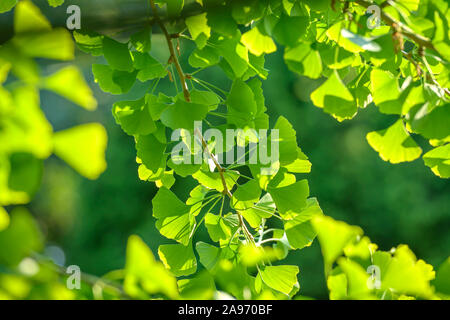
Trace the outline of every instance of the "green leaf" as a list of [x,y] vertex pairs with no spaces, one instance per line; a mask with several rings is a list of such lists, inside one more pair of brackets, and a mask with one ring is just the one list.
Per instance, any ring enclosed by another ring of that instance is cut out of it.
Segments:
[[240,211],[240,213],[253,228],[257,228],[261,225],[263,217],[265,219],[271,218],[275,214],[276,207],[270,194],[266,193],[254,206],[249,209]]
[[258,27],[256,26],[242,35],[241,41],[248,49],[253,55],[259,56],[265,53],[271,53],[276,51],[276,46],[271,37],[267,35],[261,33]]
[[9,11],[17,5],[18,0],[5,0],[0,3],[0,13],[8,12]]
[[435,148],[423,155],[423,159],[426,166],[430,167],[434,174],[442,178],[450,178],[450,144],[446,144],[446,145]]
[[83,176],[89,179],[97,179],[106,169],[105,152],[107,144],[107,135],[106,131],[102,125],[97,123],[91,123],[78,126],[55,133],[53,137],[54,149],[54,153],[59,157],[65,161]]
[[213,30],[219,34],[229,38],[233,37],[238,30],[237,25],[231,14],[230,10],[228,6],[220,6],[216,4],[213,4],[211,10],[207,10],[207,18],[208,24],[211,28]]
[[99,56],[103,55],[103,38],[104,36],[94,32],[83,30],[75,30],[73,33],[74,38],[79,49],[94,56]]
[[171,105],[161,113],[161,120],[164,125],[174,130],[179,129],[183,129],[192,130],[194,127],[194,121],[202,121],[206,116],[209,110],[208,105],[199,104],[191,102],[186,102],[184,98],[178,97],[174,104]]
[[393,125],[386,129],[378,131],[374,131],[367,134],[366,138],[373,149],[378,152],[380,156],[384,161],[388,161],[395,164],[395,163],[408,162],[416,159],[422,154],[422,150],[408,133],[405,128],[402,120],[398,119]]
[[28,199],[32,199],[32,198],[38,190],[40,186],[43,172],[43,161],[34,157],[32,154],[24,153],[15,153],[10,155],[10,169],[8,181],[8,188],[14,192],[23,192],[28,195]]
[[323,69],[322,64],[322,60],[320,55],[318,51],[311,48],[310,44],[306,43],[302,43],[292,48],[285,48],[284,58],[287,65],[290,70],[313,79],[316,79],[320,77]]
[[235,215],[231,215],[223,217],[213,214],[209,212],[205,216],[205,225],[208,231],[209,236],[213,241],[218,242],[221,240],[226,240],[230,238],[237,228],[237,224],[234,224],[235,221],[233,219],[238,217]]
[[399,88],[397,79],[389,72],[377,69],[373,69],[371,73],[371,91],[374,103],[380,108],[380,112],[388,114],[401,114],[402,110],[402,103],[399,99],[401,93]]
[[340,78],[337,72],[333,72],[331,76],[318,88],[311,94],[311,99],[315,106],[325,109],[324,111],[332,115],[339,121],[342,121],[346,119],[350,119],[354,117],[357,111],[357,106],[352,95]]
[[135,101],[124,101],[116,102],[113,106],[113,114],[116,121],[128,135],[147,135],[156,131],[156,125],[151,117],[150,112],[148,106],[145,102],[145,97]]
[[197,15],[186,18],[185,22],[187,26],[192,38],[193,38],[197,45],[198,49],[203,49],[211,35],[211,29],[207,22],[207,13],[204,13]]
[[57,28],[49,31],[35,32],[38,30],[33,30],[33,32],[22,33],[17,35],[12,39],[12,43],[26,56],[34,58],[42,58],[66,61],[74,59],[75,46],[70,33],[68,30],[61,28]]
[[257,181],[255,180],[251,180],[246,183],[242,185],[239,185],[233,195],[232,202],[233,207],[237,210],[244,210],[252,208],[257,201],[258,203],[262,191]]
[[133,71],[133,62],[132,57],[127,44],[124,44],[107,37],[104,37],[102,42],[103,46],[103,52],[106,60],[111,68],[115,70],[130,72]]
[[7,228],[9,226],[10,222],[10,218],[6,210],[2,207],[0,207],[0,232],[1,232]]
[[182,276],[186,276],[195,273],[197,269],[197,262],[193,251],[192,244],[185,246],[181,244],[170,244],[168,245],[163,245],[159,246],[158,253],[161,260],[169,271],[173,273],[176,277]]
[[162,235],[170,239],[172,239],[184,245],[188,245],[190,239],[190,235],[195,223],[195,218],[190,213],[190,207],[179,200],[171,191],[164,187],[161,187],[152,201],[153,209],[153,216],[158,219],[156,226]]
[[[51,26],[49,22],[41,12],[39,8],[30,1],[26,0],[18,3],[14,13],[14,30],[16,34],[30,32],[47,31],[51,31]],[[6,6],[6,10],[10,10],[12,5],[12,1],[8,1],[0,6]]]
[[259,274],[266,285],[273,289],[281,292],[287,295],[291,294],[290,293],[298,283],[297,276],[299,272],[299,268],[296,266],[283,265],[285,266],[266,266],[260,269]]
[[114,70],[107,65],[93,64],[92,69],[94,76],[95,80],[103,91],[116,95],[125,93],[129,91],[135,82],[136,78],[137,72],[126,72]]
[[153,133],[148,135],[140,135],[136,137],[136,142],[137,156],[147,168],[154,172],[155,172],[161,167],[161,163],[166,161],[166,157],[164,153],[166,148],[166,144],[159,141],[157,137]]
[[301,38],[306,32],[309,22],[309,18],[304,16],[300,16],[290,17],[284,14],[283,14],[273,30],[273,35],[276,41],[285,46],[293,47],[297,45],[297,44]]
[[61,6],[64,2],[64,0],[48,0],[49,5],[52,7],[56,7]]
[[378,255],[374,255],[373,259],[373,263],[380,266],[381,272],[381,285],[383,290],[394,290],[399,294],[406,294],[428,298],[432,296],[432,290],[430,286],[430,280],[435,279],[435,273],[432,266],[427,264],[422,260],[417,260],[412,251],[405,245],[400,245],[395,250],[393,256],[389,258],[388,262],[384,264],[379,263]]
[[285,220],[289,220],[293,219],[300,214],[307,204],[306,200],[309,195],[309,188],[307,180],[304,179],[293,184],[286,186],[275,188],[269,186],[268,190],[272,197],[282,218]]
[[26,85],[22,86],[18,85],[12,91],[12,95],[14,106],[13,112],[8,115],[8,117],[2,118],[2,130],[0,130],[0,153],[9,154],[16,152],[24,152],[33,154],[36,158],[43,159],[49,157],[52,151],[52,128],[39,106],[39,94],[35,87]]
[[336,221],[330,217],[317,215],[312,220],[312,224],[317,233],[325,263],[326,269],[330,270],[331,266],[342,253],[346,246],[356,240],[358,236],[362,235],[362,230],[358,227],[349,225],[343,222]]
[[353,43],[360,47],[362,50],[366,51],[375,52],[379,52],[381,49],[380,45],[372,40],[373,39],[366,38],[354,33],[349,30],[345,29],[341,29],[341,36],[349,40]]
[[241,34],[237,32],[234,38],[228,39],[223,40],[218,43],[218,51],[223,57],[222,63],[226,62],[232,73],[235,78],[239,78],[242,77],[249,67],[248,62],[249,64],[248,50],[245,46],[240,43]]
[[310,246],[317,234],[311,223],[311,221],[315,216],[324,215],[316,199],[315,198],[311,198],[307,200],[307,205],[294,219],[290,220],[284,222],[284,226],[287,238],[291,246],[296,249],[301,249],[307,246]]
[[192,278],[188,279],[184,279],[178,280],[178,285],[179,289],[182,299],[191,300],[213,300],[216,290],[214,279],[207,271],[202,271],[197,274]]
[[160,178],[161,179],[156,180],[155,183],[158,188],[165,187],[169,189],[173,186],[176,181],[175,176],[174,178],[173,170],[169,171],[165,171]]
[[184,4],[184,0],[164,0],[165,3],[167,3],[167,12],[170,17],[174,17],[179,15],[181,12],[183,8]]
[[288,120],[284,116],[280,116],[277,121],[273,129],[274,130],[278,130],[278,139],[271,133],[270,141],[277,141],[279,146],[279,161],[282,166],[290,164],[297,160],[298,156],[298,150],[296,132],[293,127]]
[[138,52],[143,53],[149,52],[151,49],[151,28],[143,28],[142,30],[135,33],[131,35],[130,40],[133,46]]
[[217,109],[218,106],[220,102],[220,99],[218,95],[213,92],[209,91],[203,91],[195,89],[194,89],[190,92],[191,96],[191,102],[196,103],[194,104],[199,104],[208,106],[208,110],[211,111]]
[[140,298],[148,298],[144,293],[153,294],[162,293],[169,298],[174,299],[179,297],[176,280],[164,267],[162,263],[156,261],[151,251],[145,243],[137,235],[131,235],[128,241],[126,253],[126,261],[125,270],[124,289],[126,293],[132,297]]
[[[212,172],[203,170],[200,170],[191,176],[198,181],[202,185],[210,189],[213,189],[222,192],[224,188],[222,182],[221,175],[217,172]],[[226,184],[228,189],[231,190],[235,184],[239,176],[236,172],[232,171],[227,171],[223,173],[225,178]]]
[[244,81],[237,79],[233,83],[229,94],[227,98],[226,103],[229,111],[228,118],[228,122],[235,124],[239,128],[243,128],[253,119],[256,114],[257,110],[257,105],[255,101],[255,97],[252,90]]
[[291,163],[283,166],[285,168],[290,172],[295,173],[307,173],[311,172],[311,169],[312,165],[307,156],[303,153],[299,147],[297,147],[297,153],[298,155],[294,162]]
[[150,54],[146,53],[137,52],[133,52],[134,64],[135,69],[139,70],[137,75],[137,79],[142,82],[145,82],[157,78],[163,78],[167,75],[167,71],[160,62],[153,58]]
[[450,296],[450,257],[440,265],[440,266],[436,274],[436,278],[433,284],[435,287],[437,292],[442,293],[448,296]]
[[327,30],[326,34],[328,38],[334,41],[340,46],[346,50],[353,53],[358,53],[365,50],[360,46],[361,45],[355,43],[347,37],[345,37],[345,31],[343,36],[342,31],[342,30],[346,30],[343,28],[344,22],[338,22],[335,24]]
[[343,258],[338,259],[338,264],[346,276],[347,280],[347,288],[346,299],[360,299],[371,300],[375,298],[370,294],[370,290],[368,284],[369,275],[363,267],[357,263],[351,260]]
[[200,49],[196,48],[190,55],[188,60],[190,65],[195,68],[206,68],[217,64],[220,60],[220,56],[218,52],[215,48],[207,46],[203,47],[205,48]]
[[0,232],[0,246],[3,250],[0,250],[0,262],[1,264],[13,267],[17,265],[24,258],[33,252],[38,252],[43,249],[42,237],[37,224],[28,211],[24,208],[18,208],[14,209],[11,213],[9,226],[7,228]]
[[91,90],[85,81],[79,69],[74,66],[70,66],[59,70],[59,71],[44,79],[44,87],[49,90],[51,90],[88,110],[95,110],[97,106],[97,102],[95,99]]
[[209,271],[213,271],[216,267],[219,261],[223,259],[229,259],[234,256],[235,253],[227,247],[222,248],[218,248],[214,246],[200,241],[196,243],[196,249],[199,255],[199,259],[201,264]]
[[445,105],[436,107],[430,111],[428,111],[429,107],[429,104],[424,104],[422,108],[416,112],[411,120],[411,126],[414,131],[422,135],[428,139],[444,139],[450,136],[450,127],[449,123],[450,115],[450,104],[445,104]]
[[278,260],[279,254],[280,256],[281,249],[277,248],[256,246],[252,245],[241,245],[239,248],[240,262],[247,266],[255,266],[259,264],[264,263],[270,262]]

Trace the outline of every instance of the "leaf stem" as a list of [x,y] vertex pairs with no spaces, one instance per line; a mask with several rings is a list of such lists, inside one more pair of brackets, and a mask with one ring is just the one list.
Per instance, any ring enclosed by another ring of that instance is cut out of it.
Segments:
[[189,90],[186,82],[186,78],[181,66],[178,60],[176,52],[173,44],[171,35],[168,32],[164,24],[161,20],[158,13],[154,0],[149,0],[153,13],[155,21],[160,27],[163,32],[167,42],[170,54],[169,60],[175,67],[179,76],[184,96],[185,100],[189,103],[191,100]]

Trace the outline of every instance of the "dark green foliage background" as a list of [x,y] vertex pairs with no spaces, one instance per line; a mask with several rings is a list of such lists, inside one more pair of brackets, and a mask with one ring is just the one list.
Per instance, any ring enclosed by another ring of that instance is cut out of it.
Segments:
[[[283,115],[291,122],[297,132],[298,143],[314,165],[308,177],[312,196],[320,196],[321,207],[329,216],[362,227],[367,235],[384,250],[389,250],[393,244],[407,243],[417,256],[436,266],[444,262],[450,243],[450,197],[450,183],[433,175],[420,159],[413,162],[395,165],[384,162],[364,139],[368,132],[384,128],[393,123],[396,118],[380,114],[373,105],[361,110],[352,121],[339,123],[327,114],[305,101],[320,82],[298,77],[287,70],[280,53],[267,56],[266,67],[271,70],[268,79],[262,83],[271,120]],[[132,137],[127,136],[114,121],[110,107],[117,98],[102,92],[93,81],[90,66],[95,60],[79,52],[76,62],[83,68],[99,102],[99,109],[93,113],[87,113],[76,107],[66,107],[67,101],[50,93],[42,94],[42,107],[56,130],[89,121],[99,121],[106,126],[109,138],[107,153],[108,170],[96,181],[89,181],[82,178],[56,158],[51,158],[47,163],[42,187],[31,207],[46,232],[50,243],[61,245],[68,255],[67,264],[78,264],[84,272],[100,275],[124,265],[126,240],[132,234],[139,234],[155,253],[162,242],[170,243],[156,231],[152,214],[151,201],[157,190],[154,185],[140,181],[137,177],[136,153]],[[285,264],[299,264],[302,295],[327,298],[319,245],[316,240],[311,247],[290,254]],[[213,68],[201,74],[203,79],[227,89],[231,83],[218,71]],[[173,186],[173,191],[184,201],[192,186],[187,179]],[[147,87],[137,83],[123,99],[142,97]],[[173,85],[166,79],[159,88],[171,92]],[[165,45],[162,38],[152,44],[164,53]],[[430,145],[416,137],[421,147],[427,152]],[[184,45],[183,52],[194,49]],[[207,236],[202,226],[200,236]],[[47,72],[54,68],[49,64]]]

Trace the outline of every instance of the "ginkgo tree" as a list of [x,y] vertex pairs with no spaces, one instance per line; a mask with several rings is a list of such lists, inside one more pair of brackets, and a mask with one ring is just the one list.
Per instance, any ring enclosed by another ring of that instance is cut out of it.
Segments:
[[[367,136],[367,141],[383,160],[398,163],[421,159],[440,178],[450,178],[449,27],[450,15],[448,3],[442,0],[352,0],[259,0],[237,1],[213,0],[151,0],[142,4],[151,8],[147,23],[125,39],[89,30],[77,30],[71,35],[66,29],[54,28],[30,0],[1,2],[0,12],[14,10],[14,36],[0,48],[0,205],[13,210],[0,209],[0,267],[0,298],[117,298],[218,299],[230,296],[239,299],[286,299],[302,297],[298,266],[282,264],[289,252],[310,246],[317,236],[322,250],[326,279],[331,299],[445,299],[450,297],[449,259],[436,272],[432,266],[417,258],[405,244],[386,252],[380,250],[359,228],[325,216],[319,205],[320,195],[311,196],[306,176],[313,166],[298,144],[295,130],[285,117],[280,116],[271,129],[261,85],[270,72],[265,65],[265,55],[282,50],[287,68],[300,75],[323,81],[311,94],[311,102],[338,121],[350,121],[361,109],[373,104],[381,113],[392,115],[392,124],[386,128],[375,128]],[[81,293],[65,288],[61,269],[40,255],[44,240],[35,222],[24,208],[10,206],[28,203],[39,186],[44,160],[54,153],[86,178],[95,179],[105,170],[106,133],[100,124],[90,123],[54,133],[39,107],[39,90],[50,90],[89,110],[96,108],[96,101],[77,68],[71,64],[48,76],[42,76],[35,58],[67,61],[74,58],[74,41],[80,50],[103,59],[103,63],[91,65],[95,81],[102,90],[113,95],[126,94],[137,81],[149,85],[146,94],[135,101],[117,99],[112,108],[114,119],[124,132],[134,138],[139,179],[156,184],[159,190],[151,202],[158,232],[174,242],[159,246],[157,258],[139,237],[131,236],[128,241],[125,266],[100,278],[86,275]],[[218,67],[229,79],[229,88],[221,88],[201,77],[203,70]],[[178,179],[191,179],[197,183],[183,201],[170,190]],[[160,62],[152,53],[152,36],[162,34],[167,45],[167,58]],[[276,161],[266,163],[251,161],[252,147],[278,153]],[[230,129],[238,133],[224,139],[208,139],[197,125],[224,134]],[[196,47],[187,57],[188,65],[180,63],[181,47],[191,41]],[[175,94],[160,91],[157,86],[164,77],[173,83]],[[177,136],[190,161],[181,161],[173,140]],[[218,160],[237,150],[244,150],[242,157],[230,162]],[[211,241],[197,241],[198,228],[206,228]],[[429,151],[424,153],[415,140],[419,137],[429,142]],[[39,272],[29,272],[34,263],[40,266]],[[61,5],[63,1],[48,1],[51,6]],[[257,132],[271,132],[266,138]]]

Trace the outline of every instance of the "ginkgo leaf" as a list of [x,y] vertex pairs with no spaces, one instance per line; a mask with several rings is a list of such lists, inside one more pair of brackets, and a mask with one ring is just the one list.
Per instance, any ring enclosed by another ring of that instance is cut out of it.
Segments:
[[208,231],[208,233],[213,241],[217,242],[221,240],[226,240],[230,238],[232,234],[236,231],[237,225],[238,224],[234,225],[233,215],[223,217],[209,212],[205,216],[205,225]]
[[10,222],[10,218],[7,211],[2,207],[0,207],[0,232],[4,230],[8,227]]
[[79,69],[73,66],[69,66],[60,70],[48,77],[44,81],[44,87],[55,92],[88,110],[94,110],[97,106],[97,102],[93,95],[92,91],[86,83]]
[[221,61],[221,67],[225,63],[227,64],[235,78],[239,78],[242,77],[249,67],[249,58],[248,51],[247,47],[241,44],[240,41],[241,35],[238,33],[236,33],[235,37],[230,39],[226,39],[219,42],[217,48],[224,60]]
[[75,40],[78,48],[84,52],[89,53],[94,56],[98,56],[103,55],[103,38],[104,36],[97,33],[91,31],[81,30],[74,30],[73,35]]
[[[50,31],[51,27],[50,23],[47,19],[41,12],[39,8],[35,5],[34,5],[32,1],[27,0],[25,1],[20,1],[17,5],[14,16],[14,30],[16,34],[21,33],[43,31]],[[12,1],[7,0],[6,2],[2,1],[2,6],[5,6],[8,11],[14,6]]]
[[127,44],[121,43],[105,36],[102,40],[103,50],[104,55],[110,67],[115,70],[130,72],[133,70],[133,62],[132,57]]
[[205,48],[200,49],[196,48],[190,55],[188,60],[190,65],[195,68],[204,68],[215,65],[220,62],[220,56],[218,52],[215,48],[207,46],[203,47]]
[[95,179],[106,170],[105,152],[107,144],[107,133],[103,126],[97,123],[90,123],[57,132],[53,135],[54,152],[57,156],[64,160],[78,172],[87,178],[91,179]]
[[130,40],[134,47],[138,52],[145,53],[150,51],[151,49],[151,29],[149,28],[145,28],[137,32],[130,36]]
[[232,85],[232,87],[228,96],[226,102],[229,112],[228,117],[228,121],[231,123],[236,124],[239,128],[243,128],[251,122],[256,114],[258,108],[255,100],[255,96],[252,90],[246,83],[241,80],[235,80]]
[[164,125],[174,130],[181,129],[193,129],[196,121],[200,121],[204,119],[209,110],[207,105],[190,102],[186,102],[182,97],[178,97],[174,104],[167,107],[161,114],[161,120]]
[[161,63],[151,56],[150,54],[146,53],[137,52],[133,52],[134,63],[134,67],[138,70],[137,79],[142,82],[143,82],[157,78],[164,78],[167,74],[167,70],[163,67]]
[[241,38],[241,42],[245,45],[252,54],[259,56],[265,53],[271,53],[276,51],[276,46],[271,37],[261,33],[258,27],[253,27],[252,29],[243,34]]
[[435,148],[423,155],[423,159],[426,166],[430,167],[434,174],[442,178],[450,178],[450,143],[442,146]]
[[146,293],[151,294],[162,293],[168,297],[168,298],[175,299],[179,296],[177,287],[176,278],[167,271],[162,263],[156,261],[154,255],[142,239],[135,235],[131,235],[128,241],[126,252],[126,259],[124,285],[125,292],[132,297],[142,297],[142,289]]
[[340,221],[336,221],[330,217],[317,215],[311,220],[313,226],[317,233],[325,263],[327,270],[330,270],[331,266],[342,253],[346,246],[356,240],[357,236],[362,235],[362,230],[358,227],[349,225]]
[[284,266],[267,266],[260,269],[259,274],[266,285],[273,289],[281,292],[287,295],[293,290],[295,285],[298,284],[297,276],[299,272],[299,268],[296,266],[282,265]]
[[340,121],[353,118],[357,111],[357,106],[352,95],[340,78],[337,72],[333,72],[329,78],[318,88],[311,94],[311,99],[315,106],[325,109],[324,111],[332,115]]
[[157,137],[153,134],[149,134],[147,135],[140,135],[136,137],[136,142],[137,156],[147,168],[154,172],[155,172],[161,167],[161,163],[167,158],[164,154],[166,148],[166,144],[159,141]]
[[5,0],[0,3],[0,13],[8,12],[9,11],[17,5],[18,0]]
[[399,88],[397,79],[389,72],[377,69],[373,69],[371,73],[371,90],[374,103],[380,108],[380,112],[388,114],[400,114],[402,111],[402,103],[399,99],[401,93]]
[[185,22],[192,37],[197,45],[198,49],[204,48],[208,39],[210,38],[211,34],[211,29],[207,22],[207,13],[204,13],[197,15],[186,18]]
[[235,192],[233,193],[232,206],[237,210],[243,210],[250,209],[259,199],[262,191],[259,186],[258,182],[255,180],[251,180],[246,183],[242,185],[239,185]]
[[0,245],[2,249],[0,252],[0,263],[7,266],[14,267],[26,257],[34,251],[39,251],[43,249],[43,237],[36,222],[28,211],[24,208],[19,207],[14,209],[13,209],[10,215],[10,219],[9,226],[4,230],[0,232]]
[[421,154],[422,150],[410,136],[404,126],[403,121],[400,119],[388,128],[383,130],[368,133],[366,137],[369,143],[374,150],[378,152],[380,156],[384,161],[388,161],[392,163],[398,163],[412,161],[418,158]]
[[168,245],[163,245],[159,246],[158,253],[161,260],[169,271],[173,273],[176,276],[186,276],[195,273],[197,269],[197,261],[195,257],[193,249],[191,243],[187,246],[180,244],[170,244]]
[[321,56],[317,50],[312,49],[310,44],[306,43],[302,43],[294,47],[285,49],[284,58],[287,65],[289,69],[300,74],[308,77],[314,79],[316,79],[320,77],[323,69]]
[[172,239],[182,244],[187,245],[189,241],[190,234],[195,222],[195,218],[190,213],[190,207],[185,204],[178,199],[175,194],[165,187],[161,187],[152,201],[153,207],[153,216],[158,219],[156,225],[161,234],[170,239]]
[[56,28],[51,30],[39,32],[24,33],[19,34],[12,39],[12,41],[16,47],[26,56],[36,58],[42,58],[66,61],[74,59],[75,46],[70,33],[68,30],[61,28]]
[[[218,172],[214,172],[206,171],[202,169],[191,176],[198,181],[202,185],[210,189],[214,189],[222,193],[224,188],[220,173]],[[235,184],[239,176],[237,172],[231,171],[226,171],[224,174],[225,181],[228,189],[231,190]]]
[[117,123],[121,125],[122,129],[129,135],[147,135],[156,131],[156,125],[151,117],[150,112],[148,106],[145,102],[145,98],[134,101],[124,101],[116,102],[113,106],[113,114]]
[[[279,153],[279,161],[282,166],[290,164],[297,160],[298,156],[298,150],[296,132],[290,122],[284,117],[280,116],[277,121],[274,127],[270,137],[271,142],[274,141],[278,143]],[[273,132],[277,131],[278,139]]]
[[[283,45],[291,47],[295,46],[306,31],[309,23],[309,18],[305,16],[289,16],[282,14],[278,22],[275,26],[273,30],[273,35],[276,41]],[[295,32],[292,31],[295,30]]]
[[435,108],[428,112],[429,104],[424,104],[414,115],[413,119],[411,119],[411,126],[414,131],[422,135],[428,139],[444,139],[450,136],[450,127],[449,123],[450,117],[450,104],[446,104],[442,106],[435,107]]
[[381,287],[385,290],[394,290],[399,293],[425,297],[423,298],[431,297],[432,291],[429,281],[435,279],[435,273],[432,266],[427,264],[422,260],[417,260],[412,251],[405,245],[401,245],[393,250],[393,255],[385,256],[382,261],[387,258],[387,262],[381,262],[378,252],[375,253],[373,257],[373,263],[380,267],[381,277]]
[[313,241],[317,234],[316,230],[312,227],[311,220],[317,215],[324,215],[316,199],[312,198],[307,200],[307,205],[294,219],[286,221],[284,223],[285,232],[290,245],[294,248],[299,249],[311,245],[312,241]]
[[131,88],[135,82],[137,73],[135,72],[126,72],[114,70],[107,65],[93,64],[92,69],[94,76],[95,80],[103,91],[108,92],[112,94],[122,94],[128,92]]
[[309,195],[309,188],[307,180],[302,180],[293,184],[286,186],[274,188],[270,187],[268,190],[272,197],[282,218],[286,220],[290,220],[293,219],[300,214],[307,204],[306,200]]

